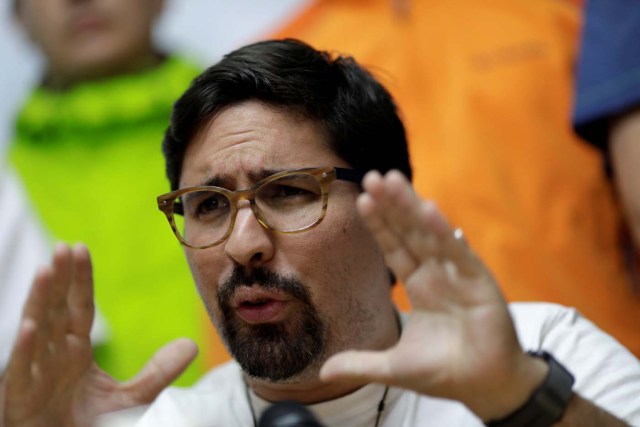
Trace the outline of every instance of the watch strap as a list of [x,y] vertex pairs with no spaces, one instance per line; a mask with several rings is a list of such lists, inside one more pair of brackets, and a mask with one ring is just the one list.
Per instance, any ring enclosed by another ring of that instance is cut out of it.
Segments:
[[523,405],[514,412],[499,420],[488,422],[487,427],[550,427],[561,418],[571,398],[573,392],[574,376],[551,355],[545,351],[529,351],[530,356],[542,358],[549,366],[549,370],[543,382]]

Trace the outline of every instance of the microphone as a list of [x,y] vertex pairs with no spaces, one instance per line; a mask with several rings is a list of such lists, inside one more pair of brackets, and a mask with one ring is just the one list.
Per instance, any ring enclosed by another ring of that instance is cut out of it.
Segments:
[[259,420],[258,427],[324,427],[307,408],[297,402],[291,401],[282,401],[274,404],[267,409],[262,415]]

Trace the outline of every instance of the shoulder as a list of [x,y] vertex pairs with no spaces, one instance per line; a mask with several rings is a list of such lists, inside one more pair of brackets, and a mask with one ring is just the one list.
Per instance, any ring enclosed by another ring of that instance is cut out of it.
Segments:
[[208,373],[194,387],[184,388],[171,387],[162,392],[156,400],[146,411],[136,425],[138,427],[155,426],[173,426],[177,425],[186,426],[239,426],[247,423],[241,418],[248,413],[243,380],[239,366],[233,361],[222,365]]
[[521,344],[525,350],[534,350],[543,349],[553,353],[559,357],[570,354],[574,359],[584,352],[591,357],[600,354],[605,354],[630,360],[637,361],[634,356],[612,337],[600,329],[593,323],[581,315],[577,309],[551,303],[510,303],[509,308]]
[[581,316],[576,309],[552,303],[537,303],[510,303],[508,307],[516,328],[521,344],[526,347],[537,347],[542,339],[555,332],[560,328],[570,327],[574,325],[582,326],[582,322],[590,323]]

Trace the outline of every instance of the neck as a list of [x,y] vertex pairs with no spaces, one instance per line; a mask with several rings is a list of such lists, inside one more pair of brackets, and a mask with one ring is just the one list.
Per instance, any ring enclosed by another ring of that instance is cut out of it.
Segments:
[[351,393],[365,385],[365,383],[356,384],[328,383],[321,382],[317,377],[313,380],[294,384],[278,384],[263,382],[253,379],[248,378],[247,382],[254,392],[260,397],[268,401],[273,402],[288,400],[294,400],[304,404],[312,404],[335,399]]
[[[271,402],[287,400],[294,400],[303,404],[312,404],[335,399],[351,393],[364,386],[366,382],[333,382],[329,383],[321,381],[318,376],[319,370],[327,357],[307,368],[301,376],[291,382],[275,383],[249,377],[245,378],[246,382],[259,397]],[[376,342],[368,346],[365,350],[385,350],[396,344],[400,337],[401,327],[398,313],[393,308],[388,322],[384,322],[385,327],[376,328],[381,332]]]
[[49,89],[59,91],[67,90],[79,84],[86,82],[97,81],[123,75],[132,74],[158,66],[165,58],[165,56],[150,49],[146,54],[137,55],[133,58],[126,60],[118,60],[113,63],[95,64],[85,67],[78,67],[74,69],[66,70],[58,70],[51,68],[47,71],[43,82],[43,86]]

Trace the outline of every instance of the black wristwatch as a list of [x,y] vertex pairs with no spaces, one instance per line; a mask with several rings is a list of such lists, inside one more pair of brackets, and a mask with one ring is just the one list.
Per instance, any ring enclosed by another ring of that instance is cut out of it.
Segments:
[[529,351],[530,355],[544,359],[549,366],[548,374],[540,387],[536,389],[524,405],[504,418],[485,424],[489,427],[550,427],[561,418],[573,394],[572,388],[574,383],[574,376],[565,368],[550,354],[544,351]]

